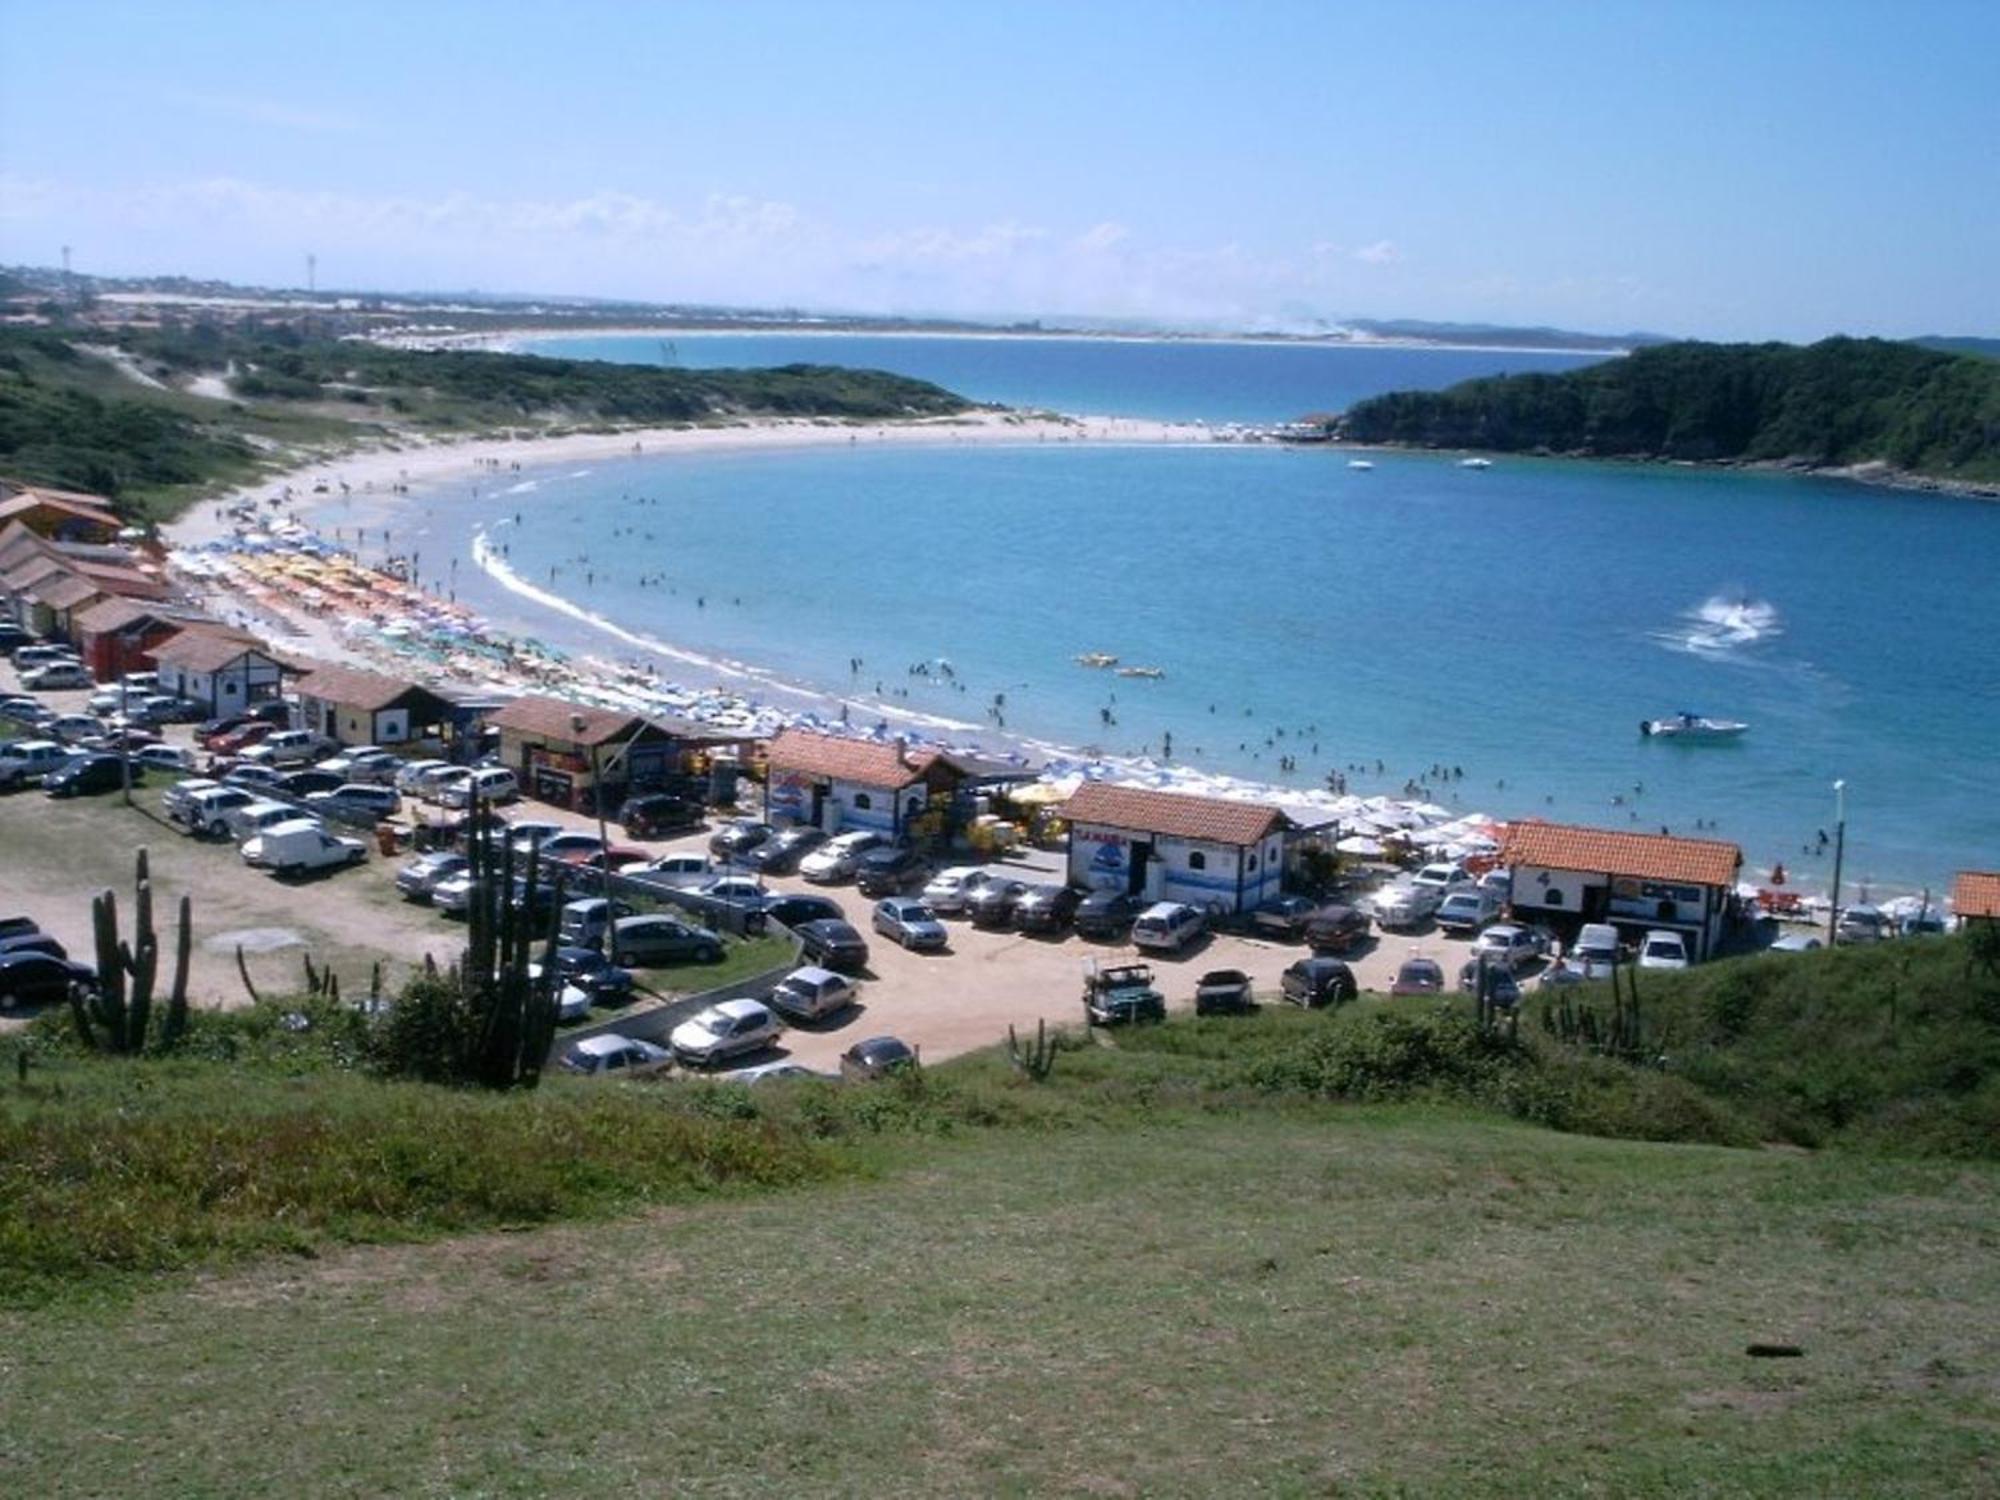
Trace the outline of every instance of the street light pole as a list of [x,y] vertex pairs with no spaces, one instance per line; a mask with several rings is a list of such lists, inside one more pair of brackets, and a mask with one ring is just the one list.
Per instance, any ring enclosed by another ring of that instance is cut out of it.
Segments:
[[1837,780],[1832,784],[1836,795],[1835,855],[1833,871],[1827,943],[1830,948],[1836,942],[1844,849],[1845,811],[1845,780]]

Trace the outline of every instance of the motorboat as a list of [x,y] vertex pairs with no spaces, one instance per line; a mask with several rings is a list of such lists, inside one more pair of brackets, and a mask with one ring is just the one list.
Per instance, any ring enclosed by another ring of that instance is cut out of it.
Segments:
[[1371,470],[1375,467],[1372,462],[1364,459],[1353,459],[1348,461],[1347,466],[1350,470],[1364,471]]
[[1113,666],[1120,660],[1116,655],[1102,652],[1087,652],[1076,655],[1075,660],[1079,665],[1092,668],[1108,668]]
[[1493,463],[1490,459],[1475,456],[1466,458],[1461,460],[1459,466],[1463,468],[1482,470],[1491,468]]
[[1670,718],[1640,721],[1642,736],[1686,739],[1692,741],[1721,741],[1733,739],[1743,734],[1749,727],[1746,722],[1702,716],[1686,710]]
[[1158,667],[1133,665],[1116,668],[1116,675],[1125,678],[1158,679],[1163,678],[1165,674],[1164,669]]

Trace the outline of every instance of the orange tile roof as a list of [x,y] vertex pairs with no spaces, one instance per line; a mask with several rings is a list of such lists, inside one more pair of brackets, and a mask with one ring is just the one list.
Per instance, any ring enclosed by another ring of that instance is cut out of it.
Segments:
[[1091,823],[1140,832],[1242,846],[1257,842],[1286,822],[1283,813],[1264,804],[1110,785],[1102,782],[1084,782],[1064,805],[1064,815],[1073,823]]
[[850,739],[790,728],[781,731],[769,744],[768,759],[772,770],[800,772],[865,786],[896,789],[915,784],[921,773],[906,761],[903,743]]
[[439,712],[446,707],[444,700],[415,682],[365,670],[336,665],[317,667],[299,680],[294,689],[300,698],[310,698],[365,712],[380,712],[410,699],[409,706],[421,714]]
[[2000,919],[2000,872],[1962,871],[1955,876],[1952,898],[1952,908],[1958,917]]
[[[604,744],[637,731],[641,719],[631,711],[605,709],[541,695],[525,695],[514,700],[487,718],[488,725],[550,741],[588,746]],[[575,728],[574,719],[581,717],[582,728]]]
[[228,666],[248,654],[256,654],[275,661],[267,647],[254,639],[219,627],[192,626],[182,630],[162,643],[151,652],[157,664],[171,665],[197,672],[214,672]]
[[1511,824],[1500,854],[1504,863],[1716,886],[1732,886],[1743,859],[1739,847],[1729,842],[1605,830],[1530,820]]

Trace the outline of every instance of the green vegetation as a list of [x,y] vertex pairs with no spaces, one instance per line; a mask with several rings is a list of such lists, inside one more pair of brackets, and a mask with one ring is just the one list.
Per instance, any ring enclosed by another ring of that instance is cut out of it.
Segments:
[[1882,463],[1910,473],[1969,482],[2000,479],[2000,363],[1896,342],[1833,338],[1811,346],[1680,343],[1658,346],[1566,374],[1504,376],[1466,382],[1442,392],[1396,392],[1359,403],[1341,419],[1340,434],[1354,441],[1646,459],[1780,462],[1822,466]]
[[136,514],[169,515],[206,486],[247,481],[264,467],[362,443],[501,430],[556,431],[721,422],[756,417],[882,420],[958,415],[969,403],[935,385],[885,373],[804,364],[765,370],[680,370],[466,351],[414,351],[302,334],[289,327],[237,332],[198,324],[189,328],[123,331],[116,350],[131,372],[85,349],[82,335],[58,330],[0,329],[0,474],[108,495]]

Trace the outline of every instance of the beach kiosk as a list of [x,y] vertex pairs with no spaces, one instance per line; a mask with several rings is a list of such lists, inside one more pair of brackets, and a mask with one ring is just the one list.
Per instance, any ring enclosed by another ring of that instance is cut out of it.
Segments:
[[741,737],[670,717],[595,707],[543,695],[523,695],[490,714],[485,723],[499,734],[499,761],[517,774],[523,796],[580,811],[594,809],[601,802],[609,814],[633,794],[669,785],[689,769],[688,761],[703,750],[739,743]]
[[1175,901],[1232,914],[1251,910],[1281,893],[1288,819],[1280,809],[1263,803],[1086,782],[1066,801],[1065,815],[1070,824],[1068,874],[1072,885],[1098,890],[1117,890],[1148,901]]
[[923,815],[931,796],[922,765],[914,763],[902,739],[878,740],[842,737],[787,727],[771,740],[766,756],[765,816],[768,821],[812,825],[833,832],[865,828],[897,836]]
[[2000,924],[2000,872],[1960,871],[1955,876],[1951,901],[1952,909],[1961,924],[1968,927],[1975,923]]
[[210,717],[222,717],[242,712],[248,706],[279,697],[286,667],[254,637],[220,626],[194,625],[179,631],[152,650],[161,692],[199,703]]
[[327,665],[308,674],[296,684],[302,726],[343,746],[393,746],[420,740],[444,740],[444,729],[453,717],[453,705],[437,693],[412,681],[356,668]]
[[1724,935],[1742,855],[1735,843],[1610,830],[1529,820],[1510,825],[1500,855],[1511,871],[1510,904],[1518,918],[1544,923],[1569,940],[1584,923],[1609,923],[1635,941],[1652,929],[1681,933],[1695,962],[1713,956]]

